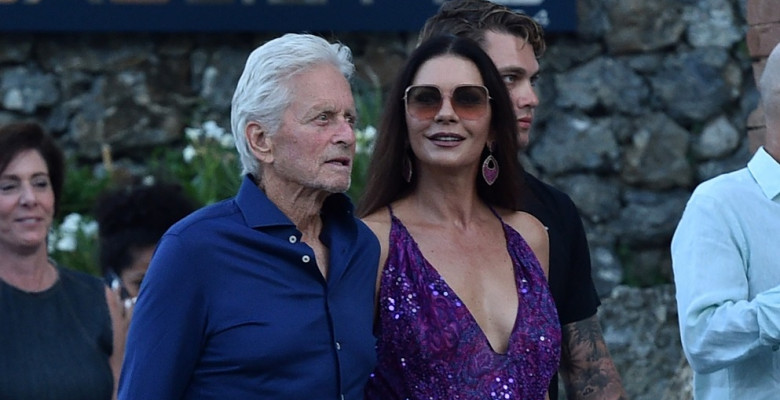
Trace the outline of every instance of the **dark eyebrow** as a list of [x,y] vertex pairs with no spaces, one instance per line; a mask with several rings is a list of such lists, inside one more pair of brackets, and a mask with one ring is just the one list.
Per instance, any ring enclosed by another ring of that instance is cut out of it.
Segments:
[[[520,67],[509,67],[505,68],[499,69],[500,74],[506,74],[508,73],[522,76],[526,76],[528,75],[528,71],[524,68]],[[534,75],[538,75],[538,73]]]

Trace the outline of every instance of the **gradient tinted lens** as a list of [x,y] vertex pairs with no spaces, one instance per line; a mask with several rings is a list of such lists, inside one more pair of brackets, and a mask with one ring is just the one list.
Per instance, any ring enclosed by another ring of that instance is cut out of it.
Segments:
[[442,105],[442,95],[438,87],[432,86],[411,86],[406,89],[405,96],[407,112],[416,119],[423,120],[433,119],[438,112]]
[[[456,87],[452,92],[451,97],[451,104],[455,112],[461,119],[472,120],[479,119],[487,113],[489,97],[487,89],[483,86],[475,85],[462,85]],[[425,120],[433,119],[441,108],[443,100],[443,96],[440,89],[436,86],[428,85],[420,85],[407,87],[405,96],[407,112],[416,119]]]
[[468,120],[474,120],[483,117],[487,111],[488,99],[489,98],[487,89],[483,86],[469,85],[457,86],[452,93],[452,103],[456,113],[460,118]]

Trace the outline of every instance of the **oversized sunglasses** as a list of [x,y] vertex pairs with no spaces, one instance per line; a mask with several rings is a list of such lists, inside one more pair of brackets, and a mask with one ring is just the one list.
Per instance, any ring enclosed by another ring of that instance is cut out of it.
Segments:
[[[466,120],[476,120],[487,114],[490,97],[487,87],[480,85],[458,85],[449,94],[451,106],[459,118]],[[445,96],[440,88],[434,85],[414,85],[406,88],[404,97],[406,110],[409,115],[419,120],[433,120],[441,108]]]

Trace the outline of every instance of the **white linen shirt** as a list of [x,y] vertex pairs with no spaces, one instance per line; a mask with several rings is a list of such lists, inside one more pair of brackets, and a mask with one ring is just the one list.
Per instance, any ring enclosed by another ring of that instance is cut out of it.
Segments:
[[745,168],[716,177],[699,185],[690,198],[673,238],[671,247],[679,320],[683,349],[694,371],[694,399],[699,400],[749,399],[755,400],[780,398],[780,281],[780,164],[761,147]]

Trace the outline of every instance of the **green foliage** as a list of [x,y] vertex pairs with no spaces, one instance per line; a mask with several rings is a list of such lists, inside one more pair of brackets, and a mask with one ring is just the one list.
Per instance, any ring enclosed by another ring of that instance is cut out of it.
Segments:
[[59,210],[48,239],[48,244],[50,257],[62,265],[93,274],[99,274],[96,260],[97,248],[96,240],[97,236],[97,225],[89,215],[97,197],[112,184],[108,176],[96,176],[88,166],[75,166],[75,160],[68,160],[68,166],[63,190],[59,204]]
[[239,163],[232,134],[219,127],[212,121],[208,121],[200,127],[184,129],[189,143],[183,150],[164,148],[159,148],[154,151],[154,156],[149,162],[149,167],[153,175],[168,181],[176,182],[182,185],[187,193],[201,205],[207,205],[233,196],[237,192],[241,180]]
[[[186,129],[188,144],[183,148],[163,146],[153,150],[151,158],[147,160],[146,175],[142,181],[151,183],[157,180],[180,183],[194,201],[203,206],[234,195],[240,184],[239,170],[232,135],[220,128],[213,122],[209,121],[198,127]],[[100,271],[97,265],[97,225],[91,213],[97,199],[102,192],[120,182],[113,182],[110,174],[104,177],[97,176],[86,166],[71,166],[63,192],[60,215],[64,217],[55,221],[48,243],[51,257],[63,265],[97,275]]]
[[381,89],[377,85],[358,82],[353,86],[356,92],[355,101],[359,116],[357,128],[355,132],[356,136],[356,153],[353,161],[352,178],[351,184],[348,194],[356,204],[359,199],[366,184],[368,166],[373,149],[373,145],[376,134],[376,126],[379,122],[381,115],[383,104],[383,97]]
[[76,212],[65,215],[64,219],[55,222],[48,238],[48,245],[50,257],[62,265],[96,275],[100,273],[97,263],[97,223],[89,216],[83,216]]
[[79,166],[75,165],[75,160],[69,160],[67,169],[66,176],[58,212],[59,216],[65,216],[72,213],[84,214],[92,211],[92,207],[96,199],[111,183],[109,176],[96,176],[88,166]]
[[363,81],[359,81],[354,84],[356,94],[355,99],[356,106],[359,116],[357,129],[362,130],[370,126],[377,126],[380,120],[384,101],[383,93],[378,84],[367,84]]
[[[162,146],[152,150],[150,157],[146,160],[144,182],[152,182],[156,180],[179,183],[193,200],[202,205],[207,205],[235,195],[241,183],[239,162],[232,135],[212,121],[206,121],[198,126],[185,128],[186,145],[182,148],[177,146]],[[51,257],[60,264],[96,275],[100,273],[97,266],[97,225],[91,215],[96,200],[103,191],[118,183],[113,181],[110,173],[105,176],[97,176],[88,166],[75,166],[71,159],[60,205],[60,219],[54,222],[48,243]],[[376,131],[373,125],[378,119],[381,111],[381,93],[376,89],[364,89],[355,97],[360,116],[356,136],[357,143],[352,175],[352,184],[348,193],[356,202],[362,192],[366,178],[366,172]]]
[[356,139],[356,149],[355,156],[353,160],[353,164],[351,184],[348,193],[355,204],[363,191],[367,178],[367,172],[371,154],[373,149],[373,143],[376,133],[376,129],[372,126],[368,126],[363,129],[358,129],[355,131]]

